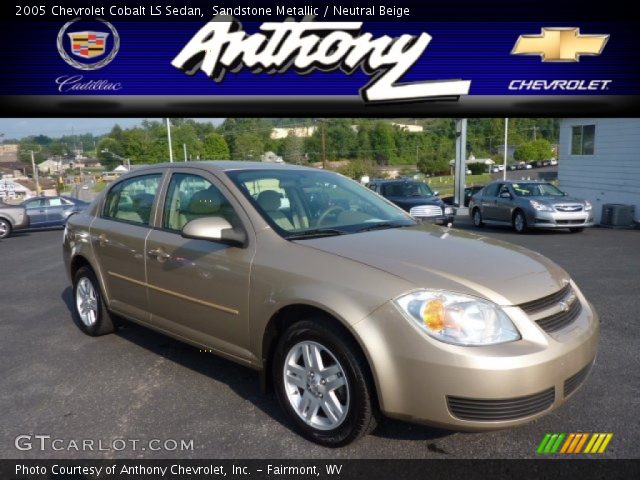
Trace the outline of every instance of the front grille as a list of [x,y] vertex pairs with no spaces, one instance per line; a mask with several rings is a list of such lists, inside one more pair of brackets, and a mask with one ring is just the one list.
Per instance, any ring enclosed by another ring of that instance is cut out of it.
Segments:
[[580,313],[582,308],[580,303],[576,298],[568,308],[568,309],[547,317],[537,320],[536,323],[544,330],[548,333],[551,333],[561,329],[573,322]]
[[585,381],[589,374],[592,366],[593,366],[593,362],[590,363],[572,376],[565,380],[564,385],[564,397],[567,397],[580,387],[581,384]]
[[556,220],[556,224],[561,225],[580,225],[585,223],[585,220],[581,219],[577,219],[579,220]]
[[571,284],[568,284],[559,291],[548,296],[518,305],[525,313],[530,314],[544,310],[555,305],[569,295],[572,290]]
[[555,205],[555,209],[560,212],[581,212],[583,209],[583,205],[579,204],[558,204],[560,205]]
[[508,399],[482,400],[448,396],[447,399],[449,409],[453,416],[463,420],[480,421],[500,421],[513,420],[527,417],[544,411],[551,407],[555,398],[555,392],[553,387],[538,393],[526,396]]
[[418,217],[434,217],[443,215],[443,211],[442,208],[436,205],[422,205],[420,206],[416,206],[411,208],[409,212],[411,216]]

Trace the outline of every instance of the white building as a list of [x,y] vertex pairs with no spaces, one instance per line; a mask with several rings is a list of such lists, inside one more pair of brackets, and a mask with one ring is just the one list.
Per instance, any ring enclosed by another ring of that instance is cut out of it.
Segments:
[[391,125],[397,127],[401,130],[403,130],[410,133],[421,133],[424,131],[424,127],[420,125],[412,124],[403,124],[392,122],[391,121]]
[[315,126],[302,126],[304,127],[281,128],[282,127],[273,128],[270,135],[271,139],[283,139],[291,135],[295,137],[301,138],[305,138],[313,136],[318,127]]
[[634,205],[636,222],[640,217],[640,119],[578,118],[574,119],[562,119],[560,127],[560,140],[558,154],[558,177],[561,188],[571,195],[589,200],[593,204],[595,221],[600,222],[603,205],[612,203]]

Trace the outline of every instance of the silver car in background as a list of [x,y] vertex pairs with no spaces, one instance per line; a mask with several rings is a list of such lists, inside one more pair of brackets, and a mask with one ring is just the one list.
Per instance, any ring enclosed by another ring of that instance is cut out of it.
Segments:
[[593,225],[593,215],[592,206],[588,201],[570,197],[550,183],[531,181],[516,181],[505,180],[490,183],[479,192],[473,196],[469,204],[469,212],[475,227],[481,227],[485,224],[494,224],[511,225],[517,233],[522,233],[531,228],[566,228],[575,233]]

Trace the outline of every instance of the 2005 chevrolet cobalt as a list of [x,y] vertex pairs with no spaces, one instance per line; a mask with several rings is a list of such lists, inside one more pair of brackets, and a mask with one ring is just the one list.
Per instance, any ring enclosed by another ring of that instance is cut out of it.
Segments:
[[64,258],[73,287],[76,322],[89,336],[113,332],[121,316],[261,371],[265,386],[274,389],[281,404],[301,435],[326,446],[342,446],[373,430],[379,414],[461,430],[499,429],[530,421],[561,405],[585,380],[596,355],[599,332],[598,316],[567,273],[545,257],[520,247],[453,230],[419,224],[406,213],[368,189],[337,174],[303,167],[245,162],[198,162],[183,164],[161,164],[126,175],[106,189],[86,211],[71,216],[64,231]]

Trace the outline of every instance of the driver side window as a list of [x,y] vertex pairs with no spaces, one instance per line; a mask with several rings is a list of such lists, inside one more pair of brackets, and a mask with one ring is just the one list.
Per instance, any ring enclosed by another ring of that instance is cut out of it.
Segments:
[[172,175],[164,205],[163,222],[164,229],[180,232],[189,221],[200,218],[213,217],[221,217],[225,219],[232,225],[237,225],[237,216],[232,206],[216,186],[201,176],[190,174],[177,173]]

